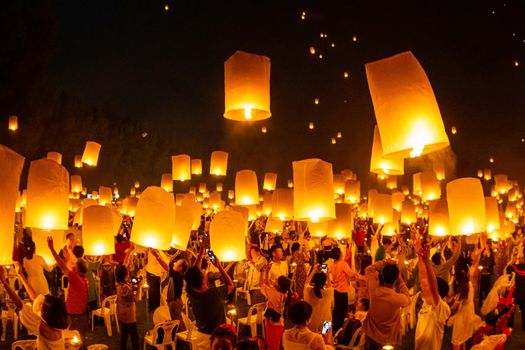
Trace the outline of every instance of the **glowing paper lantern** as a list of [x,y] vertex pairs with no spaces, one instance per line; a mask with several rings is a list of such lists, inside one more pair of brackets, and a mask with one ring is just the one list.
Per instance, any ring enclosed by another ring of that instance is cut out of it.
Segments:
[[201,175],[202,173],[202,160],[200,159],[191,159],[191,174],[194,175]]
[[64,230],[44,230],[33,228],[31,230],[31,238],[35,244],[36,249],[36,253],[42,257],[48,265],[52,265],[56,262],[48,246],[47,239],[50,235],[56,243],[62,242],[63,240]]
[[115,247],[114,236],[116,235],[114,217],[111,208],[100,205],[95,205],[84,209],[82,222],[83,246],[85,250],[85,254],[95,256],[115,254]]
[[383,156],[389,158],[398,158],[415,157],[445,148],[449,143],[437,102],[430,83],[422,67],[412,53],[408,51],[377,61],[365,65],[366,73],[375,113],[383,147]]
[[458,234],[469,235],[486,231],[486,221],[485,200],[483,194],[483,189],[480,181],[476,178],[461,178],[452,181],[447,184],[446,190],[450,221],[451,234]]
[[414,194],[421,195],[422,191],[421,182],[421,176],[422,172],[413,174],[413,181],[412,185],[413,187],[412,191]]
[[198,192],[200,193],[204,193],[207,192],[206,183],[200,183],[198,188]]
[[398,224],[396,223],[386,223],[383,228],[381,232],[381,235],[387,237],[395,236],[398,229]]
[[495,187],[496,191],[502,194],[508,192],[509,188],[510,188],[508,178],[508,176],[503,174],[495,174],[494,177]]
[[79,199],[70,199],[69,210],[71,212],[77,212],[81,207],[81,200]]
[[387,194],[378,193],[374,199],[374,213],[373,218],[374,222],[382,224],[388,223],[393,221],[393,215],[392,200],[391,195]]
[[421,192],[421,198],[427,201],[438,199],[441,197],[441,182],[437,179],[436,174],[432,171],[428,171],[421,173],[420,178]]
[[209,206],[215,210],[220,209],[221,205],[221,193],[217,191],[215,191],[211,193],[209,199]]
[[219,182],[217,182],[216,185],[216,191],[218,192],[222,192],[223,188],[223,184]]
[[82,155],[75,155],[74,158],[74,167],[77,168],[82,168],[83,165],[82,160]]
[[345,181],[352,180],[357,180],[357,176],[356,175],[352,170],[348,169],[342,169],[340,173],[342,174],[345,180]]
[[239,121],[253,121],[266,119],[271,117],[270,106],[270,60],[268,57],[252,54],[242,51],[236,51],[224,64],[225,102],[225,107],[224,118]]
[[358,208],[358,216],[362,218],[363,219],[367,218],[368,214],[368,203],[366,202],[362,203],[361,203]]
[[99,154],[101,147],[101,145],[95,142],[91,141],[87,141],[84,150],[82,157],[82,163],[84,163],[90,166],[97,166]]
[[345,204],[341,203],[335,205],[336,213],[336,219],[334,220],[327,221],[328,225],[327,229],[329,237],[335,238],[339,240],[352,237],[353,221],[353,215],[352,206],[349,204]]
[[439,237],[446,236],[450,235],[450,229],[448,209],[448,205],[446,200],[440,199],[441,200],[436,200],[429,203],[429,214],[428,212],[429,220],[429,226],[428,231],[430,235]]
[[477,172],[477,177],[482,178],[483,176],[483,171],[482,169],[478,169]]
[[222,211],[215,216],[210,225],[210,247],[221,261],[240,261],[246,259],[246,253],[245,244],[246,240],[245,236],[247,231],[247,222],[241,214],[235,211]]
[[134,186],[137,190],[140,186],[140,181],[136,180],[135,179]]
[[15,221],[15,211],[19,195],[18,191],[21,173],[24,163],[24,158],[4,145],[0,145],[0,179],[0,235],[2,238],[0,246],[0,265],[8,265],[13,263],[12,258],[12,254],[14,245]]
[[13,115],[14,116],[10,116],[8,122],[8,128],[10,131],[14,131],[18,130],[18,117]]
[[238,205],[254,205],[259,203],[259,198],[257,177],[255,171],[251,170],[241,170],[236,173],[235,182],[235,191],[236,195],[235,202]]
[[99,189],[99,204],[102,205],[111,204],[113,199],[112,194],[112,190],[110,187],[100,186]]
[[274,192],[273,198],[272,209],[272,213],[271,218],[276,219],[283,221],[289,220],[293,219],[294,207],[294,189],[277,188]]
[[409,199],[407,199],[402,202],[401,215],[401,222],[409,225],[414,223],[417,221],[416,212],[416,207],[413,201]]
[[433,162],[433,169],[436,175],[436,178],[440,181],[444,180],[445,178],[445,165],[443,161],[437,161]]
[[299,161],[293,161],[294,205],[294,218],[297,220],[309,220],[313,222],[324,220],[335,219],[335,210],[333,177],[332,164],[319,159],[306,159]]
[[334,174],[333,177],[334,189],[334,193],[338,195],[343,195],[345,192],[345,180],[343,175],[341,174]]
[[172,170],[173,180],[183,181],[191,179],[191,165],[190,156],[185,154],[179,154],[181,155],[172,156]]
[[[186,250],[191,233],[193,225],[193,220],[192,206],[177,206],[175,210],[175,220],[173,234],[172,236],[171,247],[178,248],[176,249]],[[200,223],[200,216],[199,218],[199,225]]]
[[82,192],[83,187],[82,180],[80,175],[71,175],[71,192],[75,193],[79,193]]
[[[267,216],[271,216],[270,215],[273,209],[273,192],[268,192],[263,195],[263,200],[262,213]],[[292,194],[292,199],[293,197],[293,192]]]
[[175,203],[173,194],[165,191],[161,187],[151,186],[142,191],[136,210],[134,224],[132,229],[131,240],[135,243],[142,246],[158,249],[165,249],[170,246],[174,227],[175,217]]
[[402,204],[405,199],[405,195],[401,192],[400,191],[396,191],[392,193],[392,203],[393,209],[394,209],[399,212],[401,212],[402,208]]
[[517,216],[516,202],[507,202],[505,209],[505,217],[510,220],[511,220]]
[[164,173],[161,177],[161,186],[165,191],[169,192],[173,192],[173,178],[172,174],[168,173]]
[[374,203],[376,198],[378,194],[378,191],[375,189],[369,189],[367,198],[368,198],[367,212],[369,217],[373,218],[374,216]]
[[483,172],[483,178],[487,181],[491,180],[492,178],[492,174],[491,169],[484,169]]
[[378,127],[376,125],[374,128],[374,133],[372,149],[370,165],[370,172],[378,174],[383,174],[400,175],[404,174],[404,158],[392,159],[388,159],[383,157],[383,149]]
[[40,159],[30,163],[27,192],[26,223],[26,227],[37,228],[48,230],[68,230],[69,201],[69,175],[66,169],[61,165],[53,161],[46,159]]
[[345,198],[345,202],[350,203],[358,203],[360,199],[360,181],[356,180],[346,180],[345,183],[345,192],[344,194]]
[[395,175],[388,175],[386,182],[386,187],[391,190],[396,189],[397,187],[397,176]]
[[228,199],[233,200],[235,198],[235,194],[234,190],[228,190]]
[[54,161],[58,163],[58,164],[62,164],[62,154],[58,152],[48,152],[47,155],[47,159],[53,160]]
[[330,221],[323,221],[319,222],[309,222],[308,225],[308,231],[310,232],[311,236],[315,238],[319,238],[327,236],[328,232],[328,222]]
[[215,151],[211,153],[210,170],[210,174],[213,175],[220,176],[224,176],[227,174],[228,154],[227,152],[219,151]]
[[283,230],[283,223],[282,221],[277,219],[273,219],[270,217],[269,217],[266,222],[264,232],[281,233]]
[[294,186],[293,180],[289,179],[287,182],[287,187],[289,188],[293,188]]
[[496,199],[492,197],[485,197],[486,224],[487,226],[486,232],[491,233],[496,230],[500,230],[500,222],[498,204]]
[[182,207],[185,207],[189,209],[192,215],[192,230],[197,230],[201,224],[202,206],[200,203],[196,202],[192,199],[187,198],[189,199],[184,199],[181,204]]
[[276,186],[277,178],[277,173],[265,173],[263,185],[264,190],[268,191],[272,191],[275,190]]
[[130,194],[131,196],[135,196],[136,194],[136,189],[135,187],[131,187],[130,190]]

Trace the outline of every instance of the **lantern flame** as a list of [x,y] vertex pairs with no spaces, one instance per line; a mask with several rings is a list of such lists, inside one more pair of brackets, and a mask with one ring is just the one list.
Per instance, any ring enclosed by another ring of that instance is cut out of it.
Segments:
[[252,119],[252,115],[251,108],[249,107],[245,107],[244,112],[244,117],[246,120],[250,120]]

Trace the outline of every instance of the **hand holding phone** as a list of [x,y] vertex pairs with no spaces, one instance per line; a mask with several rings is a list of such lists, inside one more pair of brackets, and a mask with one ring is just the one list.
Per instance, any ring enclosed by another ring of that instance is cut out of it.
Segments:
[[215,260],[216,260],[214,253],[211,249],[206,249],[206,252],[210,260],[213,264],[215,264]]
[[321,267],[322,272],[326,274],[328,272],[328,268],[327,264],[322,264]]
[[324,335],[327,334],[332,327],[332,322],[330,321],[325,321],[323,324],[322,332],[320,332]]

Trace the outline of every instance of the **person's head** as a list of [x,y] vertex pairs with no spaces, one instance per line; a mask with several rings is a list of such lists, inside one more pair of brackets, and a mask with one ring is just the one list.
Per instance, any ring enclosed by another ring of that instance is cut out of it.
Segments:
[[270,250],[272,258],[275,261],[280,261],[283,259],[284,255],[284,253],[282,247],[279,245],[273,245]]
[[70,232],[66,234],[66,241],[69,247],[73,247],[75,243],[75,237],[74,233]]
[[303,239],[310,240],[311,236],[310,232],[308,231],[306,231],[303,236],[305,238]]
[[188,262],[184,259],[175,259],[177,258],[170,260],[169,266],[170,270],[172,270],[181,274],[184,275],[188,268]]
[[462,299],[467,299],[469,290],[469,280],[467,274],[464,270],[456,271],[456,275],[453,284],[455,294],[459,294],[461,300]]
[[206,274],[202,273],[202,272],[197,266],[193,266],[189,268],[188,268],[185,274],[184,273],[184,278],[189,288],[200,289],[204,284],[205,286],[207,282],[206,279]]
[[300,243],[296,242],[295,241],[292,245],[292,254],[298,251],[300,251],[301,247]]
[[442,257],[440,253],[436,253],[434,254],[433,254],[431,259],[433,264],[436,265],[440,265],[442,261]]
[[294,325],[306,325],[310,319],[313,311],[312,306],[308,302],[300,300],[302,301],[298,301],[291,306],[289,316]]
[[491,239],[487,239],[486,243],[489,249],[492,248],[492,241]]
[[124,238],[123,239],[123,235],[119,233],[115,238],[117,242],[118,243],[122,243]]
[[331,256],[334,261],[338,261],[341,257],[342,256],[341,251],[339,247],[338,247],[331,249]]
[[398,279],[399,273],[399,269],[397,265],[395,264],[388,264],[383,268],[383,272],[382,273],[385,284],[389,285],[393,285],[396,281]]
[[360,274],[363,275],[365,274],[365,269],[372,264],[372,256],[370,255],[362,255],[361,259],[361,263]]
[[260,250],[261,249],[257,246],[252,246],[250,249],[250,255],[253,260],[261,255]]
[[453,248],[457,248],[459,244],[459,241],[457,237],[454,237],[451,239],[452,245]]
[[119,265],[118,265],[115,271],[115,276],[117,284],[118,283],[124,283],[127,281],[128,277],[128,271],[127,267],[123,264]]
[[24,243],[25,251],[25,257],[29,259],[32,259],[36,251],[36,247],[35,243],[31,240]]
[[84,259],[80,258],[80,260],[79,258],[74,266],[74,268],[81,276],[85,276],[88,270],[88,266],[86,261]]
[[285,293],[289,291],[291,287],[291,281],[288,277],[284,276],[279,276],[277,280],[277,290],[282,293]]
[[321,272],[316,272],[312,278],[311,283],[313,286],[314,293],[317,297],[321,299],[322,295],[321,291],[324,287],[326,283],[327,279],[327,275],[325,273]]
[[449,286],[447,282],[443,279],[438,277],[437,280],[438,288],[438,292],[441,298],[443,298],[447,296],[449,292]]
[[210,338],[211,344],[211,350],[233,350],[236,345],[237,336],[233,328],[226,324],[222,324],[216,328],[212,333]]
[[84,255],[84,250],[83,246],[79,245],[78,245],[74,247],[72,251],[73,251],[73,255],[78,259],[82,258]]
[[361,298],[357,306],[357,311],[363,311],[367,312],[369,309],[370,303],[369,299],[365,298]]
[[43,302],[41,310],[41,315],[43,320],[51,327],[55,329],[68,329],[68,320],[66,307],[65,302],[61,299],[51,295],[46,295]]
[[253,340],[249,339],[247,339],[245,340],[239,341],[236,345],[235,350],[259,350],[259,346],[257,342]]
[[390,238],[384,238],[383,240],[383,244],[384,248],[386,251],[390,251],[392,247],[392,242]]

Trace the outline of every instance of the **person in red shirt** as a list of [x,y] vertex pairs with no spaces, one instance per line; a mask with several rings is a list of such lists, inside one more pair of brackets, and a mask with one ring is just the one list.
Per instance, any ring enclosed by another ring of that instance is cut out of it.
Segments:
[[115,249],[114,260],[118,262],[119,264],[123,264],[126,259],[127,254],[127,250],[131,247],[129,240],[125,239],[123,235],[119,233],[116,237]]
[[359,253],[363,253],[364,251],[365,244],[366,232],[362,225],[357,225],[357,228],[354,230],[353,235],[353,239],[357,247],[357,252]]
[[70,330],[77,330],[80,334],[82,342],[81,342],[83,350],[85,347],[85,334],[88,326],[87,307],[87,301],[88,281],[86,277],[87,269],[87,263],[82,259],[78,259],[74,265],[70,269],[65,260],[63,260],[55,250],[52,237],[50,236],[47,240],[49,248],[56,261],[58,266],[68,278],[68,293],[66,301],[66,308],[69,320],[70,320]]

